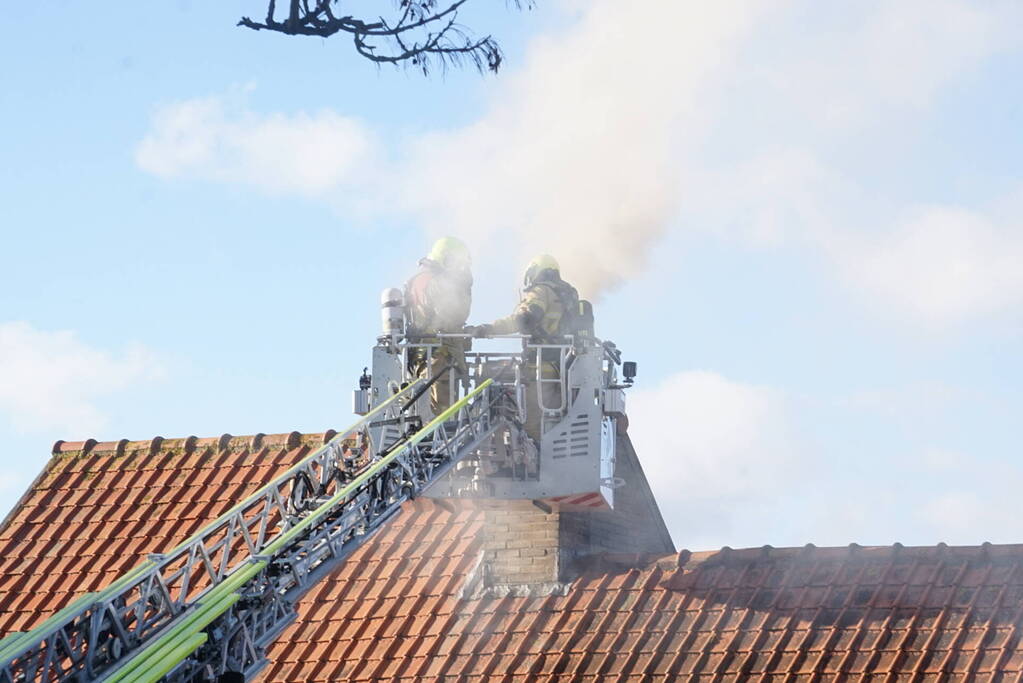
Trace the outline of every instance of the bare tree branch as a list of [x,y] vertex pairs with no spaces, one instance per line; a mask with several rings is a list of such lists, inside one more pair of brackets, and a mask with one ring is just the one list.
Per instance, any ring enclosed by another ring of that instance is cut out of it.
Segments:
[[[457,23],[458,13],[468,0],[434,0],[395,0],[397,16],[390,20],[382,16],[370,21],[341,13],[338,8],[347,0],[288,0],[287,16],[282,20],[277,19],[276,0],[268,0],[267,16],[262,23],[243,16],[237,25],[256,30],[267,30],[293,35],[329,37],[339,33],[351,34],[357,54],[377,63],[410,64],[427,74],[436,62],[443,67],[471,62],[481,73],[485,70],[497,72],[503,61],[503,54],[497,42],[489,35],[477,39],[467,28]],[[533,0],[509,0],[519,7],[532,7]]]

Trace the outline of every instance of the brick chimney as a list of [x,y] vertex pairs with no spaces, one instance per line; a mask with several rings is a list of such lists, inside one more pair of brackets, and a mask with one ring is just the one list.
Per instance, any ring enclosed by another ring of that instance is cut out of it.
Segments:
[[463,588],[463,597],[479,597],[485,595],[544,595],[563,591],[574,577],[576,560],[596,553],[618,553],[663,554],[676,552],[631,443],[626,434],[619,434],[616,471],[625,483],[616,492],[615,510],[587,510],[554,506],[528,500],[488,500],[480,502],[485,507],[481,561]]

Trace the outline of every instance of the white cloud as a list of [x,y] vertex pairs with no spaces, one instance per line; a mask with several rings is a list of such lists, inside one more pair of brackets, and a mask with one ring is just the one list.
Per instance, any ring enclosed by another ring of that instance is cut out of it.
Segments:
[[[1013,454],[962,452],[938,441],[927,447],[909,446],[912,441],[940,438],[934,427],[954,414],[962,421],[975,421],[976,395],[961,392],[935,397],[935,388],[923,384],[882,390],[836,402],[792,398],[773,388],[746,384],[706,371],[679,372],[651,389],[634,389],[629,399],[630,435],[676,545],[692,549],[761,545],[798,546],[810,541],[819,545],[886,544],[901,541],[909,544],[1019,542],[1018,493],[1023,483],[1023,471]],[[838,435],[817,428],[853,414],[852,425],[857,423],[856,413],[875,413],[880,409],[885,418],[870,417],[873,432],[890,430],[894,442],[878,441],[869,431],[861,434],[854,429]]]
[[1018,38],[1018,30],[1011,22],[1020,16],[1018,3],[998,2],[979,4],[948,0],[904,0],[897,2],[875,0],[846,6],[792,3],[786,23],[762,34],[765,40],[751,56],[752,70],[786,107],[791,107],[801,125],[820,127],[840,135],[900,112],[915,114],[927,108],[946,86]]
[[[790,415],[784,398],[772,389],[735,382],[710,371],[686,371],[671,376],[652,389],[635,389],[629,399],[630,435],[673,538],[684,547],[699,548],[750,542],[763,528],[752,521],[764,519],[763,510],[776,504],[782,490],[791,489],[795,469],[801,461],[800,451],[790,433]],[[768,540],[761,535],[758,542]]]
[[[407,213],[432,234],[453,232],[488,245],[487,253],[520,261],[540,249],[557,253],[568,277],[590,298],[642,271],[651,250],[668,230],[719,232],[755,244],[794,244],[819,250],[854,289],[916,321],[954,323],[1019,305],[1021,285],[1006,263],[1019,252],[1016,245],[976,207],[877,206],[869,185],[835,167],[828,151],[849,144],[863,147],[883,165],[892,135],[908,139],[947,89],[1001,50],[1020,43],[1021,7],[1012,1],[971,4],[950,0],[877,1],[839,7],[802,0],[751,3],[729,0],[718,3],[602,0],[563,2],[571,20],[532,43],[521,68],[505,73],[495,84],[482,117],[462,127],[397,140],[361,122],[330,111],[265,114],[250,112],[239,93],[176,103],[159,110],[135,157],[143,169],[164,177],[192,177],[320,198],[347,211]],[[860,225],[886,226],[864,232]]]
[[928,206],[917,208],[885,234],[868,239],[852,233],[831,242],[830,248],[854,286],[865,288],[873,297],[917,319],[938,324],[953,323],[1019,306],[1023,301],[1023,236],[1018,228],[998,227],[982,213],[953,206]]
[[122,354],[113,354],[90,346],[77,339],[72,331],[42,331],[24,322],[0,322],[0,411],[18,431],[58,431],[70,438],[86,438],[101,430],[107,419],[98,403],[101,397],[139,383],[157,379],[163,374],[161,365],[151,352],[140,346],[130,346]]
[[[1018,518],[1020,489],[1023,485],[1023,468],[1012,458],[992,458],[980,459],[970,454],[944,452],[944,461],[930,464],[943,476],[934,482],[930,494],[915,511],[916,518],[921,521],[933,536],[952,544],[989,542],[1002,543],[1018,543],[1021,539]],[[935,459],[933,453],[927,453],[924,458]]]
[[[684,205],[710,230],[751,245],[795,244],[822,258],[857,297],[883,313],[895,312],[906,324],[953,325],[1023,305],[1023,278],[1013,266],[1023,255],[1017,212],[1000,218],[991,207],[910,203],[837,166],[832,156],[852,143],[883,172],[889,164],[904,164],[906,160],[891,157],[905,149],[899,144],[918,135],[917,129],[945,92],[993,56],[1022,43],[1023,9],[1018,3],[996,2],[980,5],[948,0],[910,0],[896,3],[874,2],[810,13],[805,3],[791,3],[788,16],[814,20],[813,31],[776,13],[765,31],[754,35],[744,60],[751,74],[736,95],[741,118],[732,117],[716,134],[721,138],[703,152],[703,161],[713,172],[698,174]],[[746,149],[722,162],[718,154],[732,136],[744,141]]]
[[136,148],[136,161],[142,169],[164,178],[191,177],[220,182],[250,185],[270,193],[294,193],[321,198],[375,170],[374,137],[360,122],[327,110],[311,113],[261,115],[244,109],[242,93],[233,92],[226,95],[192,99],[163,106],[155,113],[151,129]]
[[[268,190],[327,195],[336,203],[336,188],[350,196],[369,193],[385,211],[408,210],[431,232],[499,240],[502,255],[524,259],[540,249],[557,253],[565,270],[584,294],[592,296],[638,271],[677,210],[685,150],[697,140],[712,111],[709,105],[719,84],[716,78],[760,10],[737,0],[714,3],[664,3],[657,0],[599,0],[589,4],[578,20],[563,32],[535,40],[523,69],[503,77],[484,116],[465,128],[425,134],[402,145],[411,150],[387,173],[368,178],[381,163],[371,134],[358,122],[330,113],[260,116],[218,97],[181,102],[159,110],[149,133],[137,149],[137,161],[143,169],[167,177],[187,175],[222,182],[240,182]],[[642,49],[628,48],[641,35]],[[351,192],[353,182],[365,192]]]
[[483,118],[464,129],[423,136],[406,171],[413,177],[407,194],[409,205],[434,233],[452,230],[479,239],[513,235],[510,246],[519,258],[541,249],[558,254],[568,275],[584,294],[592,296],[641,270],[649,252],[677,212],[687,151],[697,144],[710,119],[720,75],[736,53],[736,47],[766,3],[721,2],[707,3],[599,0],[590,4],[578,22],[561,34],[536,40],[521,71],[506,77]]
[[790,245],[808,247],[855,297],[883,314],[894,314],[905,323],[931,328],[956,325],[987,316],[1018,310],[1023,306],[1023,232],[1018,210],[1022,203],[1016,191],[989,206],[927,205],[879,206],[848,178],[836,172],[807,150],[779,147],[704,176],[687,209],[708,226],[707,230],[741,243],[762,246]]

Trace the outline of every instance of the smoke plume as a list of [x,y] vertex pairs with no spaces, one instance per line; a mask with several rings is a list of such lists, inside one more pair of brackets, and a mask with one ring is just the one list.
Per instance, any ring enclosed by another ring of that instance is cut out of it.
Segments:
[[551,252],[583,295],[593,299],[643,268],[650,250],[677,214],[685,158],[707,125],[723,65],[752,21],[750,6],[730,0],[717,3],[597,0],[582,7],[572,25],[533,41],[523,68],[494,82],[486,112],[469,126],[397,139],[394,150],[385,150],[373,128],[329,111],[259,114],[245,108],[245,90],[173,103],[155,112],[152,129],[135,150],[140,167],[164,178],[189,177],[243,184],[274,193],[287,192],[328,201],[348,217],[355,213],[373,223],[381,213],[406,215],[433,235],[457,234],[473,246],[480,260],[523,263],[539,252]]
[[[938,206],[945,248],[915,249],[922,236],[931,241],[929,227],[857,237],[863,226],[888,226],[908,208],[885,200],[883,165],[875,162],[918,134],[919,124],[945,89],[1001,51],[1020,44],[1018,3],[967,4],[950,0],[909,0],[899,3],[867,2],[840,11],[804,0],[755,3],[639,0],[549,0],[566,11],[568,20],[531,43],[520,68],[492,81],[484,113],[469,124],[405,135],[329,110],[259,113],[248,110],[237,93],[182,101],[162,107],[135,153],[140,167],[163,178],[192,177],[314,198],[373,225],[400,217],[436,236],[457,233],[475,250],[478,268],[503,277],[540,251],[554,254],[583,296],[594,299],[643,270],[652,251],[666,232],[730,235],[743,245],[788,244],[810,249],[857,292],[866,292],[885,307],[896,301],[915,318],[957,321],[1018,305],[1023,290],[1005,254],[1018,253],[1018,245],[985,214],[953,226],[948,217],[965,216],[975,207]],[[930,282],[945,282],[963,244],[970,250],[970,267],[957,269],[955,305],[935,304]],[[899,268],[900,259],[873,255],[890,244],[914,254],[913,269]],[[858,178],[846,168],[850,157],[870,159],[871,171]]]
[[406,206],[435,234],[454,232],[474,243],[497,243],[523,260],[537,252],[550,252],[558,258],[567,276],[585,296],[596,297],[643,268],[650,249],[676,215],[683,177],[679,159],[700,135],[716,69],[750,23],[752,10],[742,3],[665,3],[654,0],[592,2],[578,23],[561,36],[541,40],[530,49],[528,63],[495,93],[487,114],[468,128],[430,134],[418,139],[402,174],[406,179]]

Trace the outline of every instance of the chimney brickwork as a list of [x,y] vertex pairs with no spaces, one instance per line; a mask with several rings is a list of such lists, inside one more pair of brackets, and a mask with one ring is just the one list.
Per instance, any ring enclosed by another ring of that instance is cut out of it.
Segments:
[[573,579],[573,560],[597,553],[620,553],[663,554],[674,552],[674,547],[630,441],[623,433],[619,438],[617,457],[617,472],[625,484],[616,491],[615,510],[593,510],[552,508],[526,500],[489,500],[485,504],[481,577],[484,588],[506,588],[553,585]]
[[559,510],[544,511],[528,500],[509,500],[505,501],[490,501],[484,515],[483,548],[487,585],[540,584],[558,581],[560,572],[562,537],[561,522],[562,514]]

